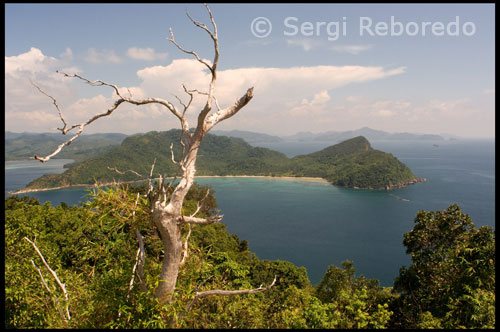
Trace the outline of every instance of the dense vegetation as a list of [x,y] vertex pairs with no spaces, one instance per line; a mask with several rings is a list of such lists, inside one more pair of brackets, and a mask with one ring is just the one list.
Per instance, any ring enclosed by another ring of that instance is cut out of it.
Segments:
[[[282,153],[259,147],[253,147],[241,139],[207,134],[201,144],[197,164],[197,175],[240,175],[321,177],[338,186],[379,189],[416,179],[411,170],[389,153],[374,150],[365,138],[357,137],[308,155],[289,158]],[[172,130],[164,132],[150,132],[146,134],[127,137],[120,145],[109,152],[72,165],[67,171],[61,174],[46,175],[29,183],[26,188],[47,188],[79,184],[108,183],[115,179],[121,181],[133,181],[139,179],[137,175],[126,170],[132,170],[144,176],[148,174],[156,157],[155,174],[175,175],[177,170],[171,161],[170,144],[174,143],[174,155],[179,156],[181,152],[179,141],[180,130]],[[126,174],[120,174],[108,168],[116,168]]]
[[491,227],[481,227],[477,229],[469,216],[463,213],[457,205],[453,205],[444,211],[425,212],[421,210],[416,216],[413,230],[404,235],[404,244],[412,258],[412,266],[400,268],[400,273],[394,284],[394,290],[402,295],[394,304],[395,318],[393,323],[394,327],[429,328],[494,328],[495,322],[495,234]]
[[[224,224],[218,223],[205,226],[193,226],[189,244],[189,256],[179,275],[175,302],[161,306],[152,296],[164,248],[150,220],[148,202],[141,196],[136,207],[136,192],[144,193],[144,187],[95,189],[92,200],[81,207],[62,205],[54,207],[47,203],[41,205],[33,198],[12,196],[5,200],[5,323],[8,328],[161,328],[169,327],[188,328],[347,328],[494,327],[495,238],[490,227],[475,228],[470,218],[453,205],[447,211],[419,212],[414,229],[404,236],[404,243],[412,257],[412,266],[402,268],[393,289],[380,287],[377,281],[354,275],[353,262],[345,261],[342,267],[330,266],[316,288],[310,284],[305,268],[296,266],[289,262],[260,260],[250,251],[248,242],[226,232]],[[190,308],[195,291],[213,289],[246,289],[268,284],[276,275],[278,279],[274,287],[263,293],[234,296],[209,296],[200,299]],[[130,289],[138,246],[135,230],[143,234],[146,251],[146,260],[142,280],[137,273]],[[183,206],[186,214],[191,214],[207,188],[194,185]],[[65,285],[68,295],[67,301],[35,249],[24,237],[36,244],[46,261]],[[215,212],[216,201],[212,191],[202,210],[205,216]],[[70,319],[64,315],[67,305]]]
[[[56,146],[64,142],[69,138],[60,134],[39,133],[41,134],[29,133],[15,133],[5,132],[5,160],[20,160],[32,157],[36,154],[44,156],[53,152]],[[77,140],[70,145],[64,148],[55,158],[66,159],[72,159],[76,162],[82,161],[91,157],[111,151],[114,147],[118,146],[126,136],[125,134],[111,133],[106,134],[91,134],[83,135]]]
[[328,147],[320,151],[303,156],[298,156],[292,159],[294,163],[294,173],[300,176],[312,176],[324,178],[335,185],[346,187],[354,187],[376,189],[410,181],[416,178],[408,167],[399,161],[391,154],[376,150],[371,147],[369,142],[363,136],[358,136],[333,146]]

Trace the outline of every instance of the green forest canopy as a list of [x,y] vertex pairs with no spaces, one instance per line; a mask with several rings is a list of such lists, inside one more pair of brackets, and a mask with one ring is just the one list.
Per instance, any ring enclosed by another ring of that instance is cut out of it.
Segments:
[[[318,286],[310,285],[305,268],[280,260],[260,260],[250,251],[248,242],[228,233],[222,223],[194,227],[189,242],[189,256],[179,275],[176,302],[160,306],[153,296],[164,248],[151,223],[147,200],[141,198],[135,208],[136,192],[144,192],[145,187],[97,189],[92,199],[82,207],[62,205],[54,207],[48,202],[41,206],[35,198],[12,196],[5,200],[5,325],[10,328],[162,328],[170,326],[184,328],[493,328],[495,323],[495,236],[491,227],[476,228],[470,218],[454,204],[444,211],[418,212],[413,230],[404,235],[404,244],[413,258],[410,267],[402,267],[393,288],[380,287],[377,280],[355,275],[354,262],[344,261],[341,268],[331,264]],[[235,296],[212,296],[201,299],[188,311],[188,306],[197,290],[217,289],[246,289],[269,283],[275,275],[278,279],[274,287],[264,293]],[[133,288],[129,290],[137,250],[136,229],[143,235],[146,249],[143,283],[137,279]],[[188,195],[184,205],[186,215],[196,210],[196,204],[205,194],[206,188],[195,185]],[[41,259],[25,237],[35,242],[47,262],[66,286],[68,302]],[[212,191],[201,212],[207,216],[215,213],[216,201]],[[72,319],[65,319],[64,310],[67,305]],[[42,275],[48,288],[42,286]]]

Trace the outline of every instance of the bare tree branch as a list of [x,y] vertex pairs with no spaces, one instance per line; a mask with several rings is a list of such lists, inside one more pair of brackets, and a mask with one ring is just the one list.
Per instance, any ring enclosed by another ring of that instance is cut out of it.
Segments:
[[182,216],[181,219],[182,222],[192,224],[209,224],[213,223],[218,222],[223,219],[223,215],[218,215],[213,217],[207,218],[202,218],[187,216]]
[[[63,72],[57,71],[55,73],[59,73],[69,78],[78,78],[83,81],[92,86],[108,86],[113,88],[118,96],[122,99],[122,97],[117,86],[116,85],[107,83],[101,80],[90,81],[90,80],[79,75],[75,74],[68,74]],[[130,90],[129,93],[130,95]]]
[[44,257],[34,242],[33,242],[26,237],[23,238],[32,245],[40,257],[42,261],[46,267],[52,275],[61,289],[65,298],[66,304],[66,315],[68,320],[72,319],[71,318],[69,311],[69,305],[68,301],[69,301],[68,295],[64,283],[62,283],[58,277],[56,272],[50,268]]
[[127,172],[130,172],[134,174],[139,177],[143,177],[142,175],[137,172],[133,170],[127,170],[123,172],[119,171],[116,167],[112,168],[108,166],[107,168],[112,171],[114,171],[119,174],[122,175],[123,175]]
[[140,253],[140,259],[137,271],[138,273],[138,277],[140,282],[141,288],[142,291],[146,293],[147,289],[145,282],[144,273],[144,267],[146,258],[145,253],[145,249],[144,244],[143,237],[139,230],[136,227],[136,236],[138,240]]
[[178,49],[187,54],[190,54],[194,56],[198,62],[202,63],[204,65],[212,72],[213,72],[213,70],[212,66],[205,61],[200,58],[198,54],[194,51],[188,51],[178,44],[175,40],[173,32],[171,28],[169,29],[170,33],[170,37],[168,40],[174,44]]
[[247,104],[253,97],[253,87],[249,88],[245,94],[237,100],[233,106],[220,110],[220,109],[216,112],[212,114],[206,119],[205,124],[205,130],[208,131],[218,123],[226,119],[231,117],[235,114]]
[[[136,269],[138,265],[139,261],[140,249],[139,247],[137,250],[136,256],[135,263],[132,270],[132,276],[129,285],[128,292],[126,298],[128,300],[130,293],[130,292],[133,288],[133,286],[135,279]],[[119,312],[119,317],[121,316],[121,312]]]
[[30,260],[32,264],[37,271],[40,276],[42,285],[46,288],[49,293],[50,294],[55,306],[66,325],[67,321],[66,317],[61,309],[59,305],[59,300],[53,293],[48,286],[41,272],[40,268],[37,267],[33,260]]
[[[137,270],[139,279],[141,283],[141,288],[143,292],[146,292],[147,290],[145,283],[144,276],[144,272],[143,268],[145,263],[145,250],[144,246],[143,237],[138,228],[136,227],[135,229],[136,237],[138,241],[139,249],[138,253],[140,253]],[[140,193],[138,191],[134,205],[134,209],[132,214],[133,222],[135,225],[135,220],[137,205],[140,197]]]
[[[88,79],[76,74],[71,75],[63,72],[57,71],[59,73],[70,78],[77,78],[92,86],[108,86],[113,88],[119,98],[114,103],[112,107],[105,112],[95,115],[87,121],[73,125],[67,129],[64,127],[62,131],[64,135],[75,128],[79,128],[78,132],[69,140],[59,145],[55,151],[47,156],[46,157],[34,156],[34,159],[44,162],[48,161],[52,157],[61,151],[63,147],[69,145],[80,136],[86,126],[97,120],[97,119],[111,115],[122,103],[126,102],[134,105],[159,104],[164,106],[181,121],[181,126],[187,134],[189,131],[189,125],[187,120],[184,115],[180,113],[174,105],[165,100],[158,98],[135,99],[131,97],[125,97],[121,95],[117,86],[112,84],[107,83],[101,80],[91,81]],[[53,100],[55,105],[59,112],[60,111],[55,99],[43,91],[35,85],[39,90]],[[61,119],[66,123],[63,119],[60,112]]]
[[197,207],[195,211],[190,217],[194,217],[200,210],[203,204],[203,203],[208,196],[210,191],[208,188],[207,190],[204,197],[199,201],[197,203]]
[[[265,287],[259,286],[261,287],[253,289],[235,290],[211,290],[199,292],[195,292],[195,296],[191,302],[185,307],[185,311],[179,314],[178,320],[181,320],[184,315],[189,312],[191,308],[199,298],[212,295],[230,296],[234,295],[251,294],[259,293],[268,290],[274,286],[277,277],[275,276],[271,284]],[[175,318],[170,322],[170,327],[174,326],[177,320]]]
[[192,231],[191,225],[187,225],[189,226],[189,229],[184,242],[183,247],[183,253],[182,258],[180,262],[180,266],[183,266],[189,254],[188,247],[188,241]]
[[[185,171],[185,167],[182,159],[179,161],[175,161],[174,153],[173,148],[173,143],[171,143],[170,147],[171,155],[171,159],[172,163],[176,165],[183,171]],[[182,141],[182,136],[181,139]]]
[[201,297],[213,295],[218,295],[229,296],[234,295],[249,294],[253,294],[262,292],[267,290],[274,286],[277,277],[275,276],[273,282],[269,285],[265,287],[260,286],[260,287],[255,289],[233,290],[211,290],[199,292],[196,293],[195,297],[192,302],[193,303],[199,298]]
[[67,124],[62,115],[62,113],[59,107],[55,98],[49,95],[45,92],[38,86],[30,80],[31,84],[36,88],[43,94],[52,99],[53,103],[57,110],[60,118],[64,125],[63,128],[56,128],[59,130],[64,134],[66,134],[66,130]]

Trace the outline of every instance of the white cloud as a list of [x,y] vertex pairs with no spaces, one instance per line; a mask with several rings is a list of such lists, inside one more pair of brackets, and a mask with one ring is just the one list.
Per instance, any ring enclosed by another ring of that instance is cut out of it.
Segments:
[[309,100],[307,98],[303,98],[301,102],[291,102],[286,104],[289,109],[289,114],[293,115],[294,117],[305,116],[311,117],[312,116],[318,117],[324,114],[327,110],[327,104],[331,98],[329,95],[327,90],[324,90],[316,94]]
[[486,89],[481,92],[484,94],[493,94],[494,96],[495,92],[495,89]]
[[156,53],[154,49],[152,48],[139,48],[133,47],[128,49],[127,54],[130,58],[138,60],[147,60],[145,61],[161,60],[165,59],[168,57],[168,53]]
[[322,105],[328,102],[331,98],[329,95],[327,90],[324,90],[314,95],[310,102],[309,100],[308,100],[304,98],[301,103],[301,105],[309,106],[313,106]]
[[319,40],[309,39],[304,39],[287,39],[286,41],[288,46],[297,46],[302,47],[304,51],[308,51],[313,49],[314,48],[318,48],[322,46],[323,42]]
[[114,50],[106,50],[98,51],[94,48],[90,48],[87,53],[87,56],[84,58],[89,62],[98,64],[103,63],[119,63],[123,60],[118,56],[117,56]]
[[[279,121],[283,122],[279,129],[286,129],[285,121],[293,122],[292,113],[299,113],[324,112],[326,107],[319,107],[320,100],[326,106],[330,97],[327,91],[351,84],[376,80],[404,73],[405,68],[385,69],[381,67],[347,66],[311,66],[309,67],[272,68],[257,67],[219,70],[216,89],[216,96],[220,106],[224,108],[231,105],[250,87],[254,87],[254,98],[239,115],[226,121],[231,124],[248,128],[248,124],[258,119],[261,124],[261,128],[254,128],[257,132],[269,129]],[[189,89],[207,90],[210,77],[209,73],[204,66],[195,60],[189,59],[178,59],[172,61],[169,65],[149,67],[136,72],[142,81],[140,87],[148,97],[159,97],[174,101],[173,94],[183,98],[187,98],[181,87],[184,82]],[[191,116],[201,107],[204,100],[202,96],[197,96]],[[313,110],[306,110],[310,106],[318,106]],[[303,98],[307,100],[306,104],[302,105]]]
[[438,112],[441,114],[448,114],[450,115],[455,114],[457,109],[463,110],[465,108],[462,106],[472,101],[468,98],[462,98],[454,100],[439,100],[433,99],[428,102],[427,106],[430,110],[434,112]]
[[70,48],[66,48],[65,52],[60,55],[61,58],[67,60],[67,61],[71,61],[73,58],[73,53],[71,49]]
[[345,53],[349,53],[355,55],[368,50],[372,48],[372,45],[335,45],[330,47],[331,50],[338,52]]
[[377,110],[377,115],[381,117],[392,117],[395,113],[392,111],[387,109]]
[[[405,67],[386,69],[382,67],[352,66],[310,66],[284,68],[262,67],[242,68],[219,70],[215,94],[221,107],[229,107],[250,87],[254,87],[254,98],[237,116],[225,121],[226,125],[257,131],[294,130],[305,123],[297,123],[293,116],[294,111],[317,116],[318,125],[325,125],[328,121],[322,117],[330,117],[332,112],[330,94],[332,90],[346,85],[382,79],[405,72]],[[81,82],[65,79],[60,74],[50,74],[53,67],[59,67],[64,61],[42,55],[40,50],[35,49],[26,54],[22,54],[16,57],[6,57],[6,110],[17,113],[37,111],[52,115],[46,118],[53,120],[57,112],[49,99],[37,92],[26,79],[23,85],[11,82],[14,73],[21,69],[30,75],[35,75],[42,88],[57,99],[69,124],[85,120],[91,116],[105,111],[112,105],[114,98],[111,90],[105,90],[106,95],[99,95],[92,98],[78,98],[72,84],[80,88]],[[136,98],[158,97],[168,100],[180,107],[174,95],[187,102],[188,98],[182,88],[183,83],[189,89],[207,91],[210,80],[210,74],[206,67],[193,59],[176,59],[166,66],[153,66],[137,71],[137,75],[141,82],[137,87],[120,87],[120,93],[127,96],[129,92]],[[120,131],[129,133],[153,130],[166,130],[172,127],[178,127],[178,120],[174,117],[162,106],[134,106],[124,103],[111,117],[98,120],[85,131],[90,132],[98,130],[112,132]],[[7,120],[7,129],[15,131],[24,130],[47,131],[47,127],[40,128],[39,123],[27,120],[22,124],[11,116]],[[196,117],[204,102],[204,96],[197,94],[188,115],[192,127],[196,124]],[[60,125],[56,118],[51,127]],[[46,75],[41,75],[36,71],[43,71]]]
[[33,73],[40,72],[47,72],[49,67],[55,64],[57,61],[55,58],[46,56],[39,49],[32,47],[28,52],[21,54],[17,56],[5,57],[5,71],[6,75],[16,75],[16,72],[29,72]]
[[[5,117],[7,130],[28,131],[49,130],[61,124],[51,99],[39,92],[30,82],[33,82],[49,95],[55,96],[59,105],[64,105],[78,97],[64,76],[55,72],[69,66],[68,59],[70,53],[68,49],[62,54],[60,59],[44,55],[40,49],[32,48],[27,52],[15,56],[5,57]],[[76,73],[80,71],[77,67],[72,67]]]
[[320,49],[333,51],[341,53],[347,53],[351,54],[356,55],[360,53],[372,49],[373,45],[366,44],[354,45],[337,45],[333,42],[322,40],[307,38],[303,38],[301,39],[287,39],[286,42],[288,46],[298,46],[302,48],[305,52],[315,49]]

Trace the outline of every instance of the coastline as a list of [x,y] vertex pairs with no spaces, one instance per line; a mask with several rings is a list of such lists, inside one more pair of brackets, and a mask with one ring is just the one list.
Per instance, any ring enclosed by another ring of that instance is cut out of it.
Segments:
[[[282,180],[296,180],[309,181],[324,182],[329,183],[326,179],[315,177],[302,177],[280,176],[263,176],[241,175],[234,175],[216,176],[218,175],[210,176],[205,175],[201,176],[195,176],[195,180],[197,178],[268,178]],[[70,185],[48,188],[40,188],[22,189],[14,191],[7,191],[6,194],[12,195],[17,194],[21,194],[33,192],[46,191],[64,189],[75,187],[93,187],[95,184],[73,184],[75,185]],[[133,181],[118,182],[121,184],[136,183],[145,181],[147,180],[137,180]],[[105,183],[99,185],[104,186],[115,184],[113,182]],[[174,177],[169,177],[165,179],[171,179]],[[155,178],[152,180],[157,180],[160,178]]]

